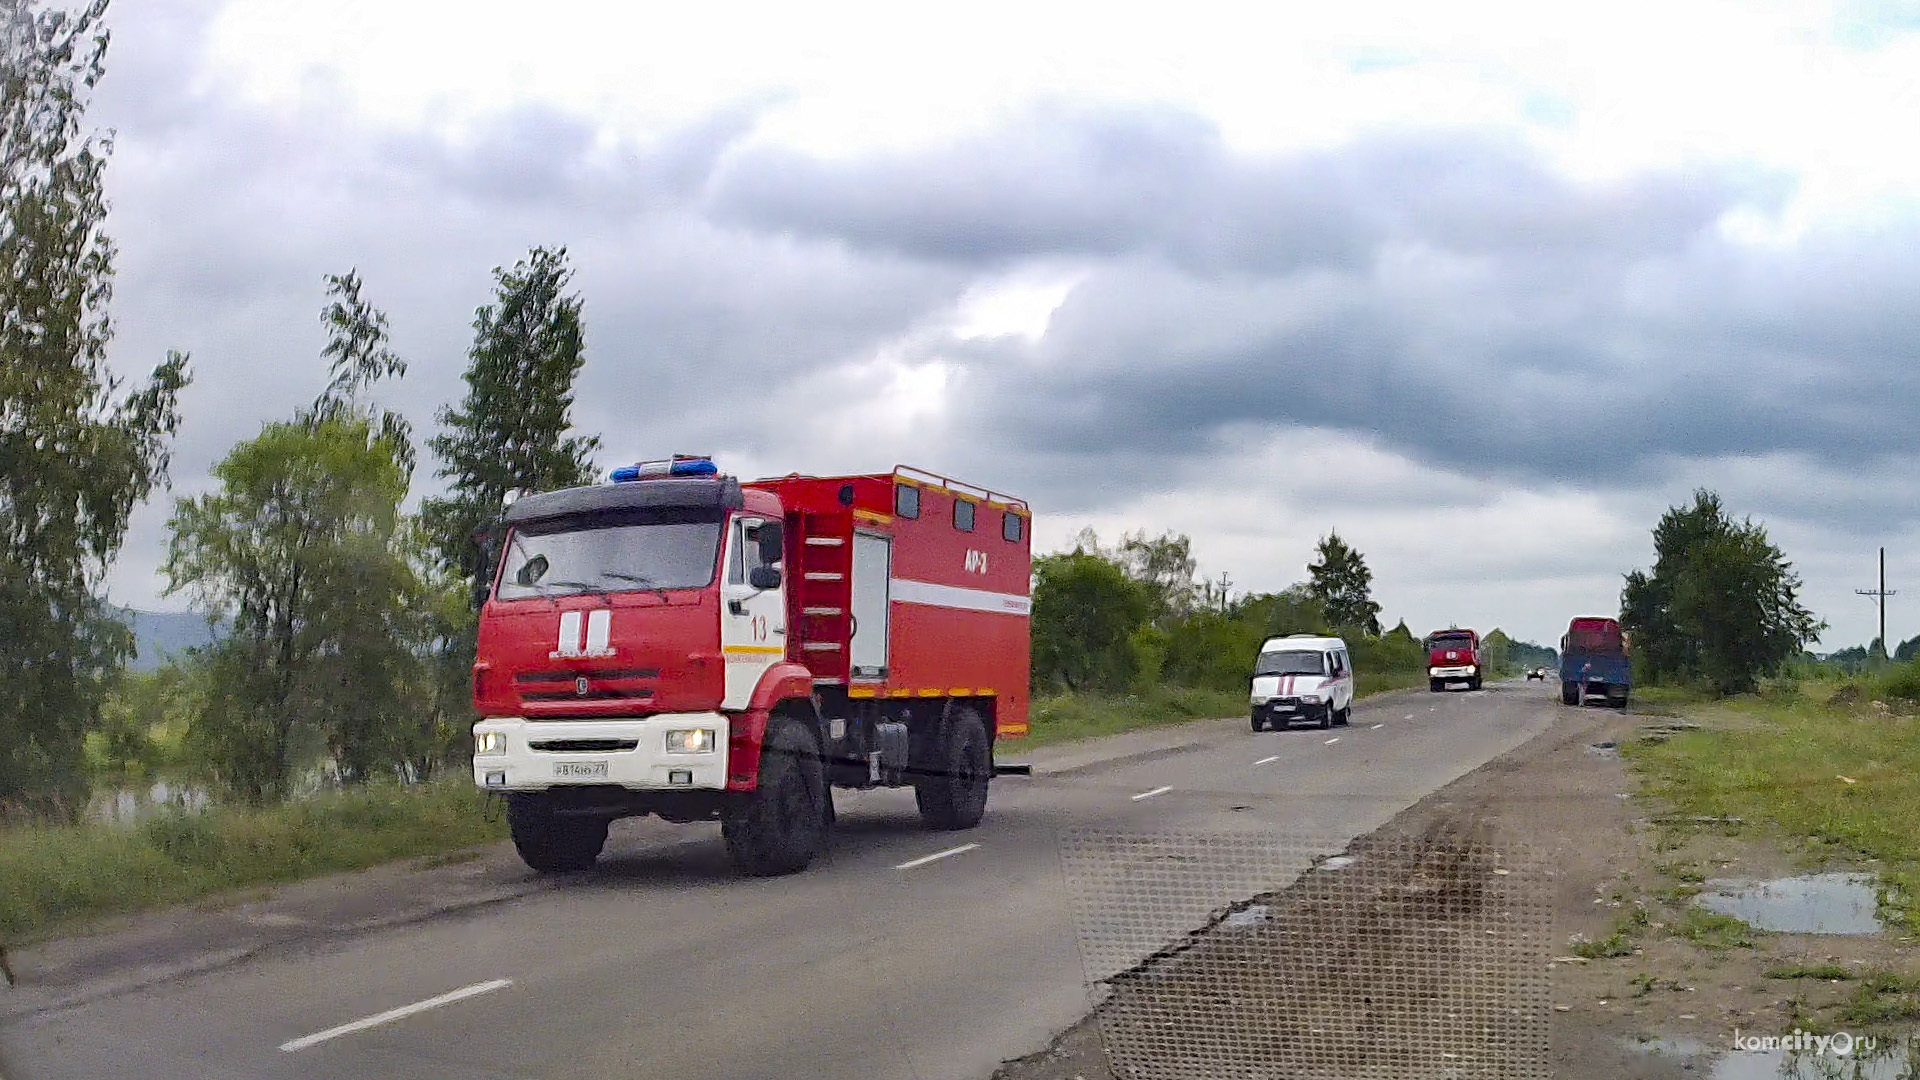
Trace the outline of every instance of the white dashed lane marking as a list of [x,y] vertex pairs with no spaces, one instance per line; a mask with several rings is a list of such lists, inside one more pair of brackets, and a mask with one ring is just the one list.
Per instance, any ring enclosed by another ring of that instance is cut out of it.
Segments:
[[1255,761],[1253,764],[1257,766],[1267,764],[1279,760],[1279,755],[1274,755]]
[[1331,745],[1340,741],[1340,737],[1333,737],[1326,740],[1324,745]]
[[968,852],[978,848],[980,844],[970,843],[903,862],[895,866],[895,870],[909,870],[943,859]]
[[1382,724],[1376,724],[1371,726],[1371,730],[1379,730],[1385,726]]
[[443,994],[283,1043],[279,1048],[283,1052],[295,1052],[325,1041],[390,1023],[423,1012],[469,998],[503,989],[512,985],[511,979],[497,979],[471,985]]
[[1131,796],[1131,801],[1138,801],[1157,796],[1168,792],[1172,790],[1171,786],[1163,786]]

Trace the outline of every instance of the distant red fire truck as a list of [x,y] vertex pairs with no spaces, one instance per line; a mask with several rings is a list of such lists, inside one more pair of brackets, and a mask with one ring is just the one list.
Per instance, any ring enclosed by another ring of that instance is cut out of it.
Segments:
[[481,612],[474,680],[474,780],[486,790],[505,793],[513,840],[526,863],[542,872],[582,869],[596,862],[612,819],[650,813],[677,822],[718,820],[735,864],[756,875],[802,869],[822,850],[834,815],[830,788],[912,787],[924,822],[942,830],[972,828],[984,814],[996,738],[1026,734],[1028,717],[1031,513],[1024,501],[917,470],[826,478],[795,475],[742,483],[703,458],[678,457],[617,470],[611,483],[526,496],[508,506],[494,537],[499,570]]
[[1471,629],[1450,628],[1430,634],[1427,639],[1430,691],[1441,692],[1454,683],[1464,683],[1470,691],[1480,689],[1485,672],[1484,652],[1480,636]]

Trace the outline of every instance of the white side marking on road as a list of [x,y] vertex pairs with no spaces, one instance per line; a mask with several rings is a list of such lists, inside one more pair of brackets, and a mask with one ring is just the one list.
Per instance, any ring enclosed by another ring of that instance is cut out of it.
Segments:
[[1164,786],[1131,796],[1131,801],[1138,801],[1142,800],[1166,793],[1172,790],[1171,786]]
[[1279,755],[1274,755],[1256,761],[1253,765],[1263,765],[1279,760]]
[[910,860],[894,866],[895,870],[909,870],[942,859],[964,853],[978,848],[980,844],[970,843]]
[[468,986],[431,998],[374,1015],[284,1043],[278,1048],[284,1052],[295,1052],[325,1041],[386,1024],[416,1014],[472,997],[503,989],[512,985],[511,979],[497,979]]
[[1333,737],[1326,740],[1324,745],[1331,745],[1340,741],[1340,737]]
[[1385,726],[1382,724],[1376,724],[1372,726],[1371,730],[1378,730]]

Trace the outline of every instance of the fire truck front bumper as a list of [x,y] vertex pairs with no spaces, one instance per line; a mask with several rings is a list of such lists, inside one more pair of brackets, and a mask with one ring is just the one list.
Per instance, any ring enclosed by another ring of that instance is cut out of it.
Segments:
[[1461,666],[1434,666],[1429,668],[1429,677],[1439,679],[1469,679],[1475,676],[1478,670],[1475,665],[1463,665]]
[[473,770],[476,784],[485,789],[501,791],[536,791],[578,786],[619,787],[637,791],[724,790],[727,784],[729,719],[721,713],[683,713],[636,718],[581,720],[532,720],[518,717],[488,718],[474,724]]

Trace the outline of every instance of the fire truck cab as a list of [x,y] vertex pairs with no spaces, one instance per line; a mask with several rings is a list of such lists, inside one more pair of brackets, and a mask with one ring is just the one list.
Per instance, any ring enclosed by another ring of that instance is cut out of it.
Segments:
[[498,525],[494,585],[482,608],[473,677],[475,782],[505,796],[512,837],[525,862],[539,871],[581,870],[596,862],[613,819],[650,813],[675,822],[718,820],[732,860],[751,874],[785,873],[805,867],[823,848],[833,819],[831,788],[913,787],[923,821],[942,830],[972,828],[984,814],[996,738],[1026,734],[1028,713],[1030,513],[1023,501],[902,466],[891,473],[823,478],[794,475],[745,483],[720,473],[708,458],[677,458],[616,470],[610,483],[527,496],[510,504]]

